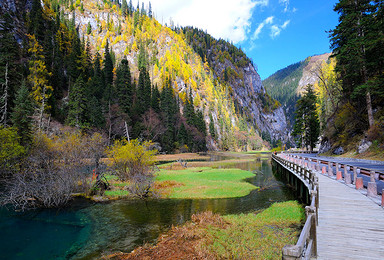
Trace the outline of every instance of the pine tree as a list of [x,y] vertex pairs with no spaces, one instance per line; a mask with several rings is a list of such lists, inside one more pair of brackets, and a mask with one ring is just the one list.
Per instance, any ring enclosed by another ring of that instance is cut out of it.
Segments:
[[109,44],[108,39],[105,47],[104,58],[104,66],[103,71],[105,79],[105,84],[110,85],[112,85],[113,81],[113,64],[109,48]]
[[107,103],[111,100],[113,95],[112,91],[113,79],[113,63],[110,52],[109,47],[109,45],[108,40],[105,47],[104,58],[103,64],[104,63],[103,73],[105,81],[105,89],[104,96],[105,100]]
[[87,29],[87,33],[89,36],[92,32],[92,28],[90,22],[88,22]]
[[351,95],[358,96],[362,91],[366,101],[366,107],[368,114],[369,127],[374,124],[371,96],[371,92],[369,84],[369,78],[375,74],[374,71],[370,70],[368,65],[369,61],[367,58],[367,51],[372,43],[367,37],[372,29],[374,24],[372,19],[372,15],[375,9],[374,2],[369,0],[342,0],[334,6],[334,10],[340,14],[339,23],[334,30],[331,31],[331,45],[334,55],[337,59],[336,71],[340,74],[345,95],[348,99]]
[[216,139],[216,134],[213,118],[211,114],[209,116],[210,120],[209,127],[209,132],[212,138],[215,139]]
[[133,7],[132,0],[129,1],[128,10],[128,14],[131,15],[133,14]]
[[31,143],[32,137],[32,117],[34,109],[33,102],[27,87],[24,81],[22,85],[16,95],[15,106],[13,111],[11,115],[12,124],[17,130],[18,134],[21,138],[21,145],[25,146]]
[[4,126],[8,125],[8,118],[10,113],[13,106],[14,97],[15,91],[20,84],[21,73],[20,72],[20,66],[18,65],[20,58],[20,51],[17,43],[13,35],[12,30],[12,17],[8,14],[4,14],[2,18],[3,18],[3,22],[0,27],[0,124]]
[[177,140],[181,145],[185,145],[189,143],[190,139],[187,131],[183,122],[182,122],[179,129],[178,133]]
[[118,102],[121,107],[126,114],[129,114],[131,109],[132,103],[132,99],[133,93],[132,88],[130,71],[127,59],[123,59],[117,69],[116,74],[116,82],[115,82],[117,94],[118,94]]
[[165,85],[161,93],[160,98],[160,108],[163,115],[163,121],[165,126],[167,130],[162,137],[162,143],[166,151],[173,151],[174,149],[175,135],[176,131],[175,130],[176,120],[178,117],[178,105],[174,93],[174,91],[171,85],[170,79],[167,79]]
[[142,16],[146,15],[146,11],[144,7],[144,2],[142,2],[142,7],[140,11],[141,11],[141,16]]
[[29,20],[28,33],[32,35],[32,33],[36,37],[38,41],[42,43],[44,40],[45,31],[44,24],[43,12],[40,0],[33,0],[32,5],[31,11],[29,13]]
[[293,136],[295,136],[297,140],[300,144],[310,148],[312,151],[316,144],[320,133],[320,124],[316,110],[316,96],[313,90],[312,85],[307,85],[303,95],[298,101],[296,105],[296,109],[295,122],[293,132]]
[[128,9],[127,2],[126,0],[122,0],[121,10],[122,12],[122,14],[125,18],[128,14]]
[[84,81],[82,77],[79,77],[76,81],[74,85],[72,87],[70,91],[68,105],[68,115],[67,122],[68,124],[73,126],[80,127],[85,126],[86,121],[86,116],[87,110],[86,112],[87,104],[85,86],[85,85]]
[[143,43],[140,43],[138,59],[138,67],[140,70],[144,68],[145,70],[148,66],[148,56]]
[[151,101],[151,84],[148,71],[147,71],[145,67],[142,67],[140,70],[138,85],[137,90],[137,99],[138,111],[139,115],[143,115],[150,107]]
[[149,0],[148,14],[149,17],[152,18],[152,10],[151,3]]
[[152,88],[151,101],[151,107],[155,112],[159,114],[160,112],[160,93],[157,86],[153,86]]

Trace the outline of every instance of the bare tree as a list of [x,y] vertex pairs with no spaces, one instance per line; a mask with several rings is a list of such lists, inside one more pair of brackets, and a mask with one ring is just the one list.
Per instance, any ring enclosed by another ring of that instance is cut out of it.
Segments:
[[29,154],[21,164],[22,166],[19,172],[17,172],[3,182],[5,189],[0,198],[0,205],[12,205],[17,209],[25,210],[26,209],[40,207],[58,207],[68,202],[72,197],[73,193],[87,192],[90,187],[90,183],[87,179],[88,175],[84,171],[86,165],[89,164],[89,157],[93,155],[93,159],[98,161],[101,156],[100,150],[103,151],[105,141],[102,137],[95,134],[90,138],[76,133],[68,134],[50,139],[45,134],[37,134],[32,148]]
[[151,108],[143,115],[143,124],[145,128],[144,133],[145,137],[150,140],[155,141],[157,141],[158,137],[165,133],[166,129],[163,122],[160,120],[160,116]]

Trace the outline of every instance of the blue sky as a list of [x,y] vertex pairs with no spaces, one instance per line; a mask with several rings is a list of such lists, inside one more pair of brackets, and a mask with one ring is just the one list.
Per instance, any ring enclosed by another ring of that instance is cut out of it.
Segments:
[[233,42],[236,46],[241,47],[254,62],[262,79],[291,64],[302,60],[309,56],[330,52],[329,45],[328,31],[336,26],[338,22],[338,15],[332,9],[338,0],[186,0],[182,1],[176,0],[150,0],[155,17],[161,22],[169,24],[170,19],[176,25],[197,27],[205,30],[216,38],[222,38]]

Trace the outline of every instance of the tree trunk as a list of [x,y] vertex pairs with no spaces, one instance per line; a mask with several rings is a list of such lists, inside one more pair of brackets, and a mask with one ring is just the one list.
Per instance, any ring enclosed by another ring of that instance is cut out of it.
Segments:
[[369,89],[366,94],[366,98],[367,108],[368,115],[369,127],[372,127],[374,124],[374,120],[372,107],[371,96]]
[[9,96],[8,91],[8,62],[6,63],[5,78],[4,89],[4,93],[0,100],[2,104],[1,110],[2,114],[0,121],[3,124],[4,128],[7,124],[7,119],[8,109],[7,111],[8,105],[8,100]]

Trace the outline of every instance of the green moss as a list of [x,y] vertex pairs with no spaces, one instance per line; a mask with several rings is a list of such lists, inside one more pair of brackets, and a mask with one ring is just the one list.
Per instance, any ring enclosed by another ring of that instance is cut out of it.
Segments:
[[166,170],[162,169],[156,179],[158,181],[174,181],[182,184],[182,186],[173,188],[169,198],[218,198],[241,197],[249,194],[252,190],[257,189],[257,187],[243,181],[245,178],[249,178],[255,176],[251,172],[238,169],[214,169],[210,167],[199,167],[182,170]]

